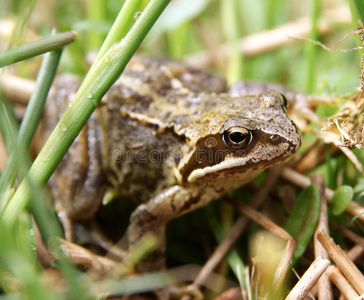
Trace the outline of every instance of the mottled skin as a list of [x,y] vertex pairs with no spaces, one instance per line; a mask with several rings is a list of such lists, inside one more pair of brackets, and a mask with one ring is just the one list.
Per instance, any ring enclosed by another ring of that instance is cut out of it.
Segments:
[[[58,210],[65,220],[75,221],[91,219],[99,206],[106,187],[110,184],[122,195],[141,203],[131,216],[128,236],[130,250],[145,233],[153,232],[161,242],[161,248],[139,265],[139,270],[147,271],[164,267],[165,227],[170,220],[207,204],[251,180],[270,165],[284,162],[300,148],[300,134],[295,125],[286,115],[284,97],[271,89],[256,96],[231,96],[225,92],[225,82],[217,77],[190,69],[177,62],[145,58],[134,60],[105,96],[100,106],[55,173],[51,183]],[[54,97],[61,107],[68,104],[63,100],[73,94],[61,87],[68,86],[65,79],[60,79]],[[52,124],[56,119],[55,112],[51,110]]]

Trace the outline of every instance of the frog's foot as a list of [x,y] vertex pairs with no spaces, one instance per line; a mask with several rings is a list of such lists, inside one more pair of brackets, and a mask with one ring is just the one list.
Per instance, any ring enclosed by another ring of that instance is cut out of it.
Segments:
[[[81,269],[85,271],[89,271],[93,272],[99,276],[103,276],[107,274],[113,273],[118,267],[119,263],[109,258],[97,255],[93,253],[89,250],[83,247],[65,240],[59,239],[60,244],[63,254],[73,263]],[[58,258],[56,254],[51,252],[51,256],[52,256],[56,259]]]

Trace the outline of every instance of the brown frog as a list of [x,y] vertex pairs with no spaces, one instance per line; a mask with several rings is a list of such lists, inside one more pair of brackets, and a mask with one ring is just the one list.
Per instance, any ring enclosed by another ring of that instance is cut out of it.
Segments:
[[[50,184],[59,214],[65,225],[66,235],[71,238],[73,222],[91,219],[100,206],[107,187],[111,186],[120,194],[141,203],[132,214],[127,232],[130,250],[145,233],[154,233],[162,246],[138,266],[141,271],[160,269],[164,266],[165,234],[166,224],[171,220],[205,205],[250,181],[269,166],[287,161],[300,147],[301,135],[294,123],[286,116],[286,100],[281,94],[273,90],[267,90],[257,95],[233,96],[226,92],[224,80],[206,73],[189,68],[178,62],[160,59],[139,58],[132,61],[118,81],[114,84],[105,96],[100,105],[74,143],[53,176]],[[49,130],[53,127],[73,96],[78,86],[73,79],[63,77],[58,80],[51,104],[46,111]]]

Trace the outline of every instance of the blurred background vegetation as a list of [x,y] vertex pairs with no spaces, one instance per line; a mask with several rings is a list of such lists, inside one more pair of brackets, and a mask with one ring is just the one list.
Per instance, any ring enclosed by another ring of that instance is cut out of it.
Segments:
[[[258,46],[244,57],[236,50],[239,39],[303,18],[307,18],[308,37],[320,41],[332,49],[347,49],[355,46],[355,39],[351,37],[340,41],[350,30],[359,26],[351,21],[349,1],[340,0],[330,1],[309,1],[259,0],[255,1],[235,0],[199,0],[180,0],[172,1],[140,49],[141,53],[156,56],[165,56],[182,59],[203,51],[213,56],[213,64],[208,67],[224,74],[232,81],[241,78],[283,83],[300,90],[319,93],[350,93],[359,84],[358,79],[360,73],[358,52],[344,53],[326,51],[302,38],[300,26],[297,26],[297,34],[292,34],[291,40],[283,45],[264,50]],[[90,51],[98,49],[122,6],[123,1],[110,0],[104,1],[95,0],[89,1],[5,0],[1,2],[2,33],[2,50],[7,49],[9,40],[14,45],[20,45],[40,37],[49,35],[52,28],[62,31],[73,30],[78,32],[77,41],[67,48],[61,62],[61,70],[83,75],[88,67],[85,59]],[[32,65],[33,61],[28,61],[18,66],[20,74],[33,77],[38,65]],[[230,55],[227,60],[219,52],[221,44],[227,44],[230,50]],[[16,34],[12,34],[12,30],[17,23],[19,28]],[[311,32],[310,23],[314,26]]]
[[[359,27],[356,16],[352,17],[351,2],[343,0],[312,0],[308,1],[292,0],[173,0],[165,11],[143,43],[138,52],[144,55],[176,58],[185,61],[198,68],[208,69],[227,78],[228,82],[232,83],[240,79],[281,83],[298,90],[319,95],[337,96],[354,92],[360,84],[360,52],[339,52],[334,49],[349,49],[358,46],[358,38],[351,37],[341,40],[350,30]],[[73,30],[78,33],[77,41],[65,48],[60,65],[59,72],[72,72],[83,77],[86,73],[95,51],[100,47],[124,1],[110,0],[92,0],[88,1],[74,0],[2,0],[0,4],[0,52],[50,35],[53,27],[59,32]],[[174,264],[192,263],[203,264],[208,253],[211,253],[216,244],[210,229],[216,232],[218,226],[227,227],[232,223],[233,214],[224,204],[216,203],[202,210],[182,218],[181,224],[173,222],[168,234],[175,239],[169,246],[169,260]],[[9,66],[6,71],[26,78],[35,79],[42,59],[37,57]],[[24,278],[19,274],[18,279],[33,283],[38,292],[32,294],[28,286],[28,298],[47,299],[62,298],[49,293],[46,286],[39,283],[47,281]],[[346,159],[342,156],[331,160],[324,167],[328,181],[336,188],[336,177],[339,172],[339,165]],[[334,51],[324,50],[307,39],[321,42]],[[19,260],[9,270],[18,268],[19,272],[30,272],[27,268],[19,268]],[[321,108],[323,115],[332,114],[333,108]],[[358,180],[358,172],[351,176],[351,183],[356,184]],[[81,278],[69,271],[70,278]],[[35,275],[42,277],[40,269],[36,269]],[[287,27],[290,29],[289,39],[285,31]],[[8,237],[2,236],[2,241],[12,240]],[[195,232],[197,236],[189,236],[188,232]],[[78,298],[80,291],[71,297]],[[1,286],[2,290],[6,292],[7,287]],[[140,10],[147,4],[145,0]],[[8,246],[16,248],[19,244]],[[244,190],[246,196],[250,191]],[[25,245],[28,237],[24,237]],[[0,295],[0,299],[8,299]]]

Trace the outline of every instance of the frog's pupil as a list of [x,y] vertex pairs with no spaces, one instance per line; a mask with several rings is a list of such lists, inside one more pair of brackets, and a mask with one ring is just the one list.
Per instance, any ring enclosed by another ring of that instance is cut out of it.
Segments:
[[236,127],[232,127],[225,131],[222,137],[224,144],[228,147],[235,150],[242,149],[250,144],[250,143],[252,139],[252,133],[248,130],[245,128],[238,126],[234,126]]
[[231,133],[230,133],[229,137],[231,141],[235,143],[239,143],[243,142],[246,138],[246,135],[244,133],[240,132],[233,132]]

